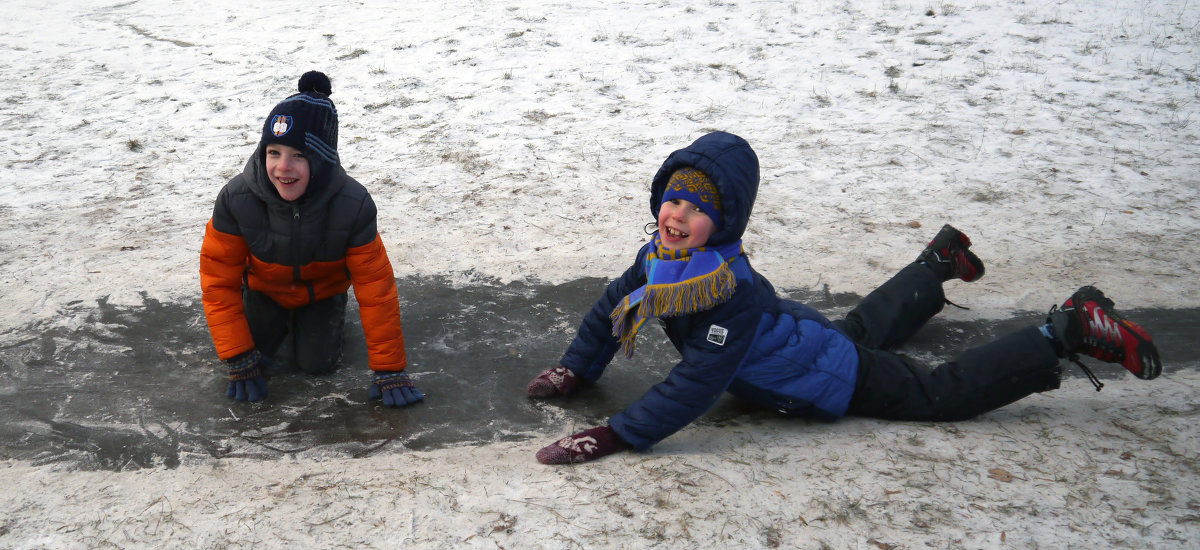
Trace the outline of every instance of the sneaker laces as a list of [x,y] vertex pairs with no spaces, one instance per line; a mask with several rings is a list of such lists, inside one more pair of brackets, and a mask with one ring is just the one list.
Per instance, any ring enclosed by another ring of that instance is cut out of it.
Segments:
[[1073,362],[1081,368],[1087,376],[1089,380],[1095,387],[1097,392],[1101,391],[1101,390],[1104,385],[1094,373],[1091,369],[1086,366],[1083,362],[1079,360],[1079,355],[1070,352],[1068,359]]
[[[1066,358],[1081,368],[1089,380],[1096,389],[1097,392],[1101,391],[1104,385],[1089,367],[1080,360],[1079,354],[1070,351],[1066,351],[1066,342],[1061,343],[1066,354]],[[1055,303],[1050,309],[1049,314],[1052,315],[1063,310]]]
[[951,301],[947,298],[944,298],[945,303],[947,304],[963,310],[970,310],[970,308],[968,307],[957,304]]

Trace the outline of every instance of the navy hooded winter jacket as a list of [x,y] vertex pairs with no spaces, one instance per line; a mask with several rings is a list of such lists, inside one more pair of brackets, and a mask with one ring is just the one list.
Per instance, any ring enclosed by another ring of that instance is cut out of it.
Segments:
[[[752,269],[744,255],[730,265],[737,279],[736,293],[730,300],[703,312],[662,319],[666,335],[683,356],[664,381],[655,385],[637,401],[609,420],[613,429],[637,450],[644,450],[690,423],[710,409],[725,391],[780,412],[831,420],[844,415],[854,389],[858,365],[856,346],[816,310],[802,304],[779,299],[770,283]],[[705,173],[720,189],[724,227],[711,236],[708,245],[728,244],[742,238],[755,200],[759,180],[758,159],[746,140],[728,133],[714,131],[668,157],[652,181],[650,208],[656,219],[666,184],[674,171],[688,165]],[[597,380],[618,349],[609,314],[624,296],[646,283],[645,257],[653,243],[643,246],[631,268],[611,284],[583,320],[579,332],[560,362],[586,380]]]

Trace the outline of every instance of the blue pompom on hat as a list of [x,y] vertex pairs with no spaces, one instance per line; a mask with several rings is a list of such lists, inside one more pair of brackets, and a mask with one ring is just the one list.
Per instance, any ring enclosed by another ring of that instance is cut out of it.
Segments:
[[681,199],[689,201],[700,208],[713,222],[717,229],[723,228],[722,203],[720,193],[713,181],[704,173],[690,166],[678,169],[671,175],[663,193],[662,202],[666,202],[673,199]]
[[335,165],[340,163],[337,152],[337,138],[338,128],[336,107],[329,98],[332,92],[329,77],[318,71],[310,71],[301,76],[298,85],[299,93],[290,96],[275,106],[265,121],[262,134],[262,144],[283,144],[300,150],[310,157],[316,157]]

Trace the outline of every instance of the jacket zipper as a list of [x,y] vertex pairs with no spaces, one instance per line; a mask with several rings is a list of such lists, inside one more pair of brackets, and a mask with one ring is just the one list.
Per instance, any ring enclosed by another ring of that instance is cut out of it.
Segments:
[[302,249],[302,244],[300,240],[301,219],[299,207],[293,206],[293,217],[292,244],[293,260],[295,264],[293,268],[294,280],[305,284],[310,304],[315,301],[315,291],[311,282],[303,280],[301,277],[300,253]]

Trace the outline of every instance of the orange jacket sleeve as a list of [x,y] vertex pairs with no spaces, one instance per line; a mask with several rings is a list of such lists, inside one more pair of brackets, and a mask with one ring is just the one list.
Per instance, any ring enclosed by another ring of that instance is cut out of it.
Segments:
[[249,256],[249,248],[242,237],[217,231],[210,219],[206,227],[200,261],[200,273],[204,311],[218,356],[223,360],[251,350],[255,347],[244,313],[242,294],[242,278]]
[[374,371],[402,371],[407,366],[397,289],[393,271],[380,236],[376,233],[374,240],[364,245],[347,249],[346,264],[350,273],[356,299],[360,308],[360,315],[368,351],[369,368]]

